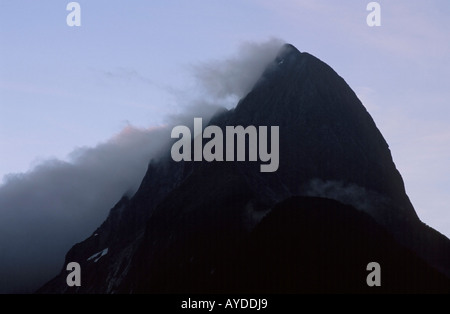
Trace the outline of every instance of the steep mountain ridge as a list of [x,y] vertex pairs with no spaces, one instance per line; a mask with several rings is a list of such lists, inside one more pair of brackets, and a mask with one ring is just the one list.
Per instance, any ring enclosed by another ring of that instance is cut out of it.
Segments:
[[[65,283],[66,272],[64,267],[59,275],[43,287],[38,292],[88,293],[139,292],[190,292],[189,287],[207,288],[220,260],[233,257],[231,248],[252,236],[254,230],[259,230],[261,219],[282,201],[295,196],[316,196],[338,200],[370,215],[379,225],[394,237],[390,240],[379,240],[387,246],[400,247],[406,246],[439,270],[450,274],[450,241],[420,222],[406,194],[403,181],[393,162],[388,146],[369,114],[345,81],[326,64],[309,54],[300,52],[291,45],[285,45],[247,96],[242,99],[235,109],[216,115],[208,124],[218,126],[223,130],[229,125],[280,126],[279,148],[280,163],[278,170],[272,173],[260,173],[258,162],[174,162],[168,153],[159,160],[152,161],[138,191],[129,199],[125,197],[112,209],[107,219],[90,238],[75,246],[67,253],[65,265],[74,260],[82,264],[84,285],[70,289]],[[180,282],[176,277],[193,267],[200,276],[192,285]],[[94,262],[89,256],[106,249],[109,253]],[[418,261],[419,272],[427,273],[425,263]],[[397,284],[391,291],[401,291],[401,285]],[[413,254],[408,250],[400,249],[403,255]],[[164,268],[166,277],[160,277]],[[247,265],[245,259],[237,259]],[[218,251],[216,245],[225,249]],[[337,285],[333,291],[340,291]],[[188,256],[191,249],[194,255]]]

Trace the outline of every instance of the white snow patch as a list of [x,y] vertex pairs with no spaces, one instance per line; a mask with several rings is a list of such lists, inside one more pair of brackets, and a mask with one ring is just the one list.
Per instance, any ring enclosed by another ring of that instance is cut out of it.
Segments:
[[95,263],[102,257],[108,253],[108,248],[106,248],[94,254],[87,259],[87,261],[89,261],[93,259],[95,259],[94,262]]

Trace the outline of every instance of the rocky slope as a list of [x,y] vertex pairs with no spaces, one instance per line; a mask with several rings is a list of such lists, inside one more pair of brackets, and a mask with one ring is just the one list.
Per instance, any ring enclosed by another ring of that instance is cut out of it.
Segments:
[[[245,291],[250,292],[306,292],[309,286],[315,292],[369,291],[365,282],[365,266],[374,259],[386,268],[383,290],[388,292],[447,291],[450,272],[450,240],[420,222],[405,192],[403,181],[393,162],[388,146],[369,114],[346,82],[327,65],[310,54],[300,52],[292,45],[285,45],[248,95],[241,100],[235,109],[216,115],[209,123],[225,130],[225,126],[279,126],[280,167],[274,173],[260,173],[260,162],[174,162],[168,153],[159,160],[152,161],[137,193],[130,199],[124,198],[112,209],[108,218],[88,239],[76,245],[67,253],[66,262],[79,262],[82,269],[82,287],[68,288],[66,283],[67,272],[64,267],[61,273],[40,289],[40,293],[96,293]],[[107,248],[109,252],[96,261],[90,257]],[[343,271],[334,277],[333,259]]]

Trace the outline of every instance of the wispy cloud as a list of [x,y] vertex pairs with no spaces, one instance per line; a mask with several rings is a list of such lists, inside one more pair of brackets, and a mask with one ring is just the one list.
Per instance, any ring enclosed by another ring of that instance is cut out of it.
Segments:
[[134,69],[127,68],[123,67],[118,67],[118,68],[111,70],[109,70],[101,71],[103,75],[107,78],[111,79],[126,80],[124,81],[138,82],[151,85],[156,85],[156,83],[152,80],[150,78],[146,77]]
[[204,92],[204,96],[214,97],[217,100],[233,97],[237,100],[245,96],[251,89],[263,72],[266,67],[275,57],[284,43],[283,39],[273,38],[263,43],[246,42],[242,43],[237,54],[234,56],[225,60],[205,62],[192,67],[192,72],[197,81],[198,85]]
[[[168,150],[171,139],[170,132],[173,126],[181,124],[188,125],[193,122],[193,117],[202,117],[206,120],[219,110],[217,103],[229,96],[241,96],[250,90],[267,64],[280,48],[281,42],[277,40],[271,40],[265,43],[244,43],[236,55],[224,61],[218,60],[191,67],[191,73],[195,79],[196,92],[191,90],[178,93],[179,100],[183,102],[182,109],[166,117],[166,125],[154,128],[138,128],[128,125],[119,133],[107,141],[94,147],[83,147],[73,150],[66,160],[53,159],[40,161],[29,172],[6,175],[4,183],[0,187],[0,249],[2,253],[0,261],[0,292],[30,292],[55,274],[62,264],[65,252],[74,244],[84,239],[104,220],[110,208],[125,194],[133,194],[138,187],[151,159]],[[153,84],[151,80],[136,71],[122,68],[116,70],[99,72],[107,79],[128,81],[132,83]]]
[[100,224],[116,201],[125,193],[133,193],[137,188],[144,174],[149,160],[157,155],[168,137],[168,131],[163,128],[153,129],[138,129],[130,126],[108,141],[93,148],[78,148],[70,154],[69,161],[47,160],[40,163],[32,170],[26,173],[8,175],[0,188],[0,249],[2,256],[0,263],[0,292],[23,291],[34,288],[51,277],[61,264],[65,253],[73,244],[87,236]]

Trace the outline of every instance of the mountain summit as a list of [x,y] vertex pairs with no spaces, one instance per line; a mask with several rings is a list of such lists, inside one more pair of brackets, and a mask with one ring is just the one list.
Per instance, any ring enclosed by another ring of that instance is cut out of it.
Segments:
[[[62,272],[37,292],[79,293],[194,292],[373,292],[366,285],[367,263],[379,262],[383,270],[383,284],[377,292],[450,292],[450,240],[420,222],[406,193],[402,179],[393,162],[389,147],[369,114],[350,87],[333,69],[312,55],[299,52],[293,45],[285,44],[250,91],[234,109],[216,114],[209,123],[225,130],[226,126],[279,126],[279,169],[274,173],[260,173],[258,164],[250,162],[173,162],[169,152],[158,160],[152,160],[139,189],[133,197],[121,199],[111,211],[107,219],[89,238],[68,251]],[[82,269],[82,287],[67,287],[65,266],[70,262],[78,262]]]

